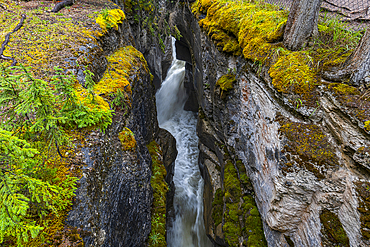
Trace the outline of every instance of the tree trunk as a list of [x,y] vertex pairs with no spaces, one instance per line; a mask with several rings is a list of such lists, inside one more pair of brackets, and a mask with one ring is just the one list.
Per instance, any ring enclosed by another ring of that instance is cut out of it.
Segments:
[[361,40],[359,44],[353,54],[347,59],[346,63],[349,69],[353,70],[350,77],[350,84],[357,86],[364,84],[364,82],[370,82],[370,28],[368,28]]
[[355,50],[347,59],[343,65],[339,68],[336,67],[331,69],[330,71],[324,71],[323,74],[324,79],[335,81],[348,81],[348,84],[359,87],[363,85],[366,86],[370,86],[370,27],[369,27],[362,38],[359,44]]
[[293,50],[298,50],[302,48],[306,44],[308,40],[313,34],[314,30],[317,30],[317,25],[319,13],[320,8],[322,0],[294,0],[293,4],[292,4],[286,27],[284,34],[284,44],[288,49]]

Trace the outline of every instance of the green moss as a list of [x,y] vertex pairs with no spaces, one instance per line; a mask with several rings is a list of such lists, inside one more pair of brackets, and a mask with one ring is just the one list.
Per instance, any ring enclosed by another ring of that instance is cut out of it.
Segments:
[[223,230],[225,237],[226,240],[229,246],[239,246],[239,237],[241,234],[241,230],[240,226],[238,222],[230,221],[226,221],[224,225],[223,226]]
[[237,172],[234,166],[230,160],[228,160],[225,165],[224,174],[224,180],[225,194],[225,198],[227,202],[231,200],[230,199],[234,202],[239,202],[239,198],[241,197],[241,193],[240,182],[238,178]]
[[248,195],[243,197],[243,201],[244,201],[242,205],[243,211],[243,216],[245,220],[244,223],[244,227],[243,231],[248,235],[247,246],[267,246],[267,242],[266,242],[264,234],[262,221],[260,217],[259,213],[254,200],[252,196]]
[[[279,130],[288,138],[288,142],[283,151],[299,155],[300,158],[294,159],[298,164],[314,174],[317,178],[322,179],[325,177],[327,170],[338,165],[336,157],[330,145],[326,136],[318,126],[313,124],[307,124],[291,122],[283,122]],[[289,171],[290,167],[285,166],[285,170]]]
[[239,240],[239,236],[241,236],[241,227],[239,221],[239,216],[243,213],[239,209],[239,205],[241,194],[240,182],[238,178],[237,171],[234,166],[230,160],[228,160],[225,165],[224,172],[224,181],[225,195],[226,209],[224,213],[225,225],[224,223],[223,229],[225,236],[226,240],[230,246],[238,246]]
[[[225,165],[224,174],[224,181],[225,195],[226,209],[224,213],[224,223],[223,229],[226,241],[228,242],[229,246],[239,246],[239,238],[241,235],[248,237],[247,246],[267,246],[265,239],[261,219],[257,208],[252,196],[244,196],[242,201],[241,198],[241,183],[238,177],[238,173],[232,162],[228,160]],[[239,169],[239,174],[244,173],[245,175],[245,169],[241,161],[236,162]],[[245,182],[250,182],[247,178]],[[243,224],[245,228],[242,228]]]
[[241,160],[237,160],[236,162],[236,166],[239,172],[239,176],[241,185],[245,190],[253,190],[253,188],[249,178],[247,175],[246,169],[244,165]]
[[214,223],[216,227],[220,224],[222,223],[223,209],[223,204],[224,206],[223,200],[224,194],[221,188],[220,188],[216,190],[215,197],[212,203],[212,217],[214,221]]
[[337,215],[333,213],[326,209],[325,209],[321,212],[320,217],[320,219],[323,225],[322,232],[322,234],[330,240],[330,242],[337,244],[337,246],[344,246],[349,247],[349,240]]
[[118,136],[120,140],[122,145],[122,149],[125,151],[134,150],[132,149],[136,148],[136,141],[133,133],[129,128],[125,127],[119,134]]
[[169,189],[167,184],[165,180],[167,173],[162,160],[162,151],[159,145],[153,140],[147,147],[151,156],[152,160],[152,170],[151,185],[153,189],[153,200],[151,222],[151,232],[149,236],[149,246],[154,247],[159,247],[166,246],[166,194]]

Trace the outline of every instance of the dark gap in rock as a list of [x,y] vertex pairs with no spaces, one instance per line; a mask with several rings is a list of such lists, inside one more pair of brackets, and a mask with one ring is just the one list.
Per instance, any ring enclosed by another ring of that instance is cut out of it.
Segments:
[[193,66],[192,63],[191,54],[189,48],[186,43],[178,40],[177,39],[175,44],[176,50],[176,58],[180,60],[186,61],[185,70],[184,87],[185,87],[188,98],[183,109],[187,111],[198,112],[199,105],[198,102],[196,92],[194,86]]

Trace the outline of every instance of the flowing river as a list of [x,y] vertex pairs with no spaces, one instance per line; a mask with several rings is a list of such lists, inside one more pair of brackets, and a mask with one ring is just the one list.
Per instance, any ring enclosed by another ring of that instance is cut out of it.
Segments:
[[172,134],[176,140],[178,154],[175,163],[175,171],[173,179],[176,187],[174,199],[174,204],[176,216],[174,220],[172,228],[168,229],[167,238],[167,243],[169,247],[205,247],[212,246],[205,233],[203,217],[203,180],[200,174],[198,163],[199,150],[198,147],[198,137],[196,133],[197,114],[193,112],[183,110],[187,97],[184,86],[185,66],[185,61],[176,60],[175,39],[173,38],[172,42],[173,60],[165,80],[156,95],[156,101],[159,126]]

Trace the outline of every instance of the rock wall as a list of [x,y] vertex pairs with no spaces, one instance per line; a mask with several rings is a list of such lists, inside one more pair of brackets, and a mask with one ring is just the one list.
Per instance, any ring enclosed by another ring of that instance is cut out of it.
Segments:
[[[151,211],[153,196],[151,184],[151,169],[152,161],[146,145],[154,139],[161,144],[164,155],[160,159],[164,161],[167,172],[166,180],[171,190],[168,194],[167,210],[169,215],[173,214],[172,200],[174,189],[172,180],[174,165],[174,161],[176,157],[176,144],[174,138],[164,130],[158,128],[155,104],[155,89],[152,76],[143,57],[139,57],[131,61],[127,60],[126,63],[131,63],[129,71],[125,71],[129,76],[129,85],[131,92],[128,102],[125,98],[121,99],[120,106],[116,108],[112,123],[104,133],[100,131],[90,131],[85,135],[86,144],[77,155],[82,160],[83,166],[82,171],[83,175],[79,182],[80,186],[77,191],[74,206],[67,219],[67,224],[78,228],[84,240],[85,246],[146,246],[151,228]],[[99,43],[103,50],[104,55],[109,56],[120,48],[132,45],[133,37],[129,22],[125,20],[117,29],[111,29],[99,39]],[[134,135],[136,143],[133,148],[126,148],[124,141],[119,135],[124,132],[126,127],[130,129]],[[97,73],[100,79],[107,65],[106,57],[98,57],[106,63],[102,63],[94,59],[90,62],[95,65],[104,64],[104,68],[99,67],[91,72]],[[108,64],[108,70],[112,68],[112,64]],[[128,59],[123,56],[120,61]]]
[[[349,89],[340,85],[324,86],[315,91],[317,106],[296,106],[297,99],[276,89],[271,80],[268,65],[259,65],[244,58],[235,50],[233,55],[223,52],[200,27],[198,21],[207,14],[193,15],[190,2],[173,2],[157,1],[160,10],[170,27],[176,26],[182,36],[176,43],[178,58],[186,61],[186,87],[190,96],[187,105],[187,110],[199,111],[198,129],[200,153],[199,165],[205,182],[204,197],[204,217],[207,234],[216,246],[368,246],[370,235],[368,216],[370,190],[369,175],[369,153],[370,139],[368,129],[358,120],[353,104],[369,104],[351,96],[343,97]],[[158,41],[143,24],[145,12],[134,12],[117,32],[103,42],[109,54],[117,46],[132,44],[143,53],[153,77],[153,85],[148,72],[140,71],[132,79],[132,110],[125,115],[123,111],[114,117],[112,126],[104,133],[92,132],[87,138],[89,144],[80,154],[86,165],[74,208],[70,214],[69,223],[92,233],[84,238],[86,244],[92,246],[144,246],[150,230],[150,207],[152,198],[150,185],[150,157],[145,146],[150,140],[155,139],[162,145],[169,175],[173,174],[174,143],[166,132],[159,132],[156,119],[154,94],[164,79],[172,60],[171,43],[169,38],[164,39],[164,53]],[[135,134],[137,149],[133,151],[123,151],[117,135],[127,125]],[[174,214],[169,195],[167,212],[170,217]],[[115,1],[127,12],[125,1]],[[364,115],[369,114],[365,108]]]
[[[263,222],[263,228],[268,246],[369,246],[366,223],[367,207],[366,190],[369,180],[368,160],[370,140],[369,134],[351,113],[351,109],[338,99],[337,94],[321,89],[316,110],[296,107],[290,103],[289,95],[278,92],[273,86],[268,72],[269,66],[258,66],[254,63],[239,56],[232,56],[220,51],[205,31],[201,30],[196,19],[191,12],[190,4],[177,5],[170,15],[170,23],[176,24],[182,35],[182,43],[188,46],[192,60],[192,75],[199,105],[199,113],[198,134],[200,138],[200,165],[205,183],[205,220],[207,233],[216,246],[239,245],[252,246],[252,235],[241,230],[239,237],[234,244],[233,232],[226,232],[230,214],[228,196],[217,198],[217,189],[228,192],[226,166],[230,160],[233,164],[242,185],[243,168],[237,165],[241,161],[253,186],[253,190],[249,190],[247,186],[241,186],[242,192],[237,210],[241,210],[244,202],[244,196],[253,195]],[[229,90],[223,90],[218,79],[227,74],[233,74],[236,79]],[[234,229],[249,223],[250,212],[246,214],[238,213],[239,226],[234,222]],[[215,211],[220,203],[222,219],[215,219]]]

